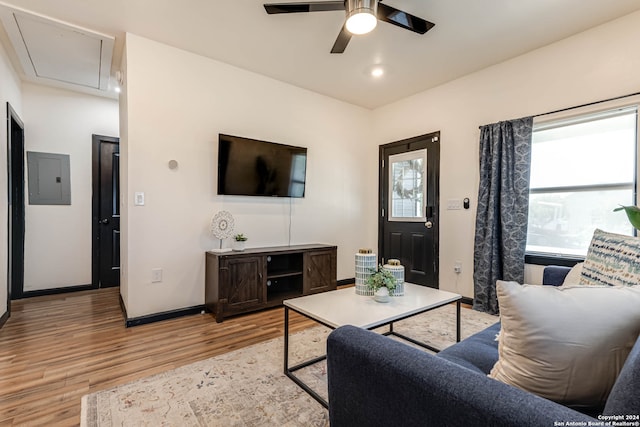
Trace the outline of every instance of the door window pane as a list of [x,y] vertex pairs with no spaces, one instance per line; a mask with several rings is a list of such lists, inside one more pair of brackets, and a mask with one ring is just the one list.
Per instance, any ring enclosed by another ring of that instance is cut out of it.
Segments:
[[388,191],[389,197],[389,221],[426,221],[425,212],[426,190],[425,180],[426,178],[426,159],[427,151],[423,149],[401,154],[389,156],[389,187]]

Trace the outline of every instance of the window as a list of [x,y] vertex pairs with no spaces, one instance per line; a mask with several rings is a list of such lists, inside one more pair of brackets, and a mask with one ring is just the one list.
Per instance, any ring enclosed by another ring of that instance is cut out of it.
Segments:
[[389,221],[417,221],[422,222],[426,221],[425,205],[426,195],[425,177],[426,175],[426,163],[427,149],[413,151],[389,156],[389,213]]
[[541,123],[536,123],[533,130],[527,249],[528,254],[534,253],[566,257],[585,256],[594,230],[598,228],[611,232],[632,235],[633,229],[623,212],[612,212],[617,206],[635,204],[636,151],[637,139],[637,108],[634,106]]

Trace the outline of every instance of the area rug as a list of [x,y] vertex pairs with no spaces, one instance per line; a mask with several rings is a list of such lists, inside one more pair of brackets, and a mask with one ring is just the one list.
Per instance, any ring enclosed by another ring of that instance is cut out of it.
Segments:
[[[328,411],[283,374],[283,338],[277,338],[110,389],[83,396],[81,425],[86,427],[135,426],[329,426]],[[394,330],[438,348],[445,348],[455,343],[455,305],[449,305],[394,324]],[[290,339],[290,365],[324,354],[329,328],[317,326],[292,335]],[[461,309],[461,333],[463,338],[483,329],[497,321],[497,317],[467,309]],[[295,373],[326,398],[326,364],[322,362]]]

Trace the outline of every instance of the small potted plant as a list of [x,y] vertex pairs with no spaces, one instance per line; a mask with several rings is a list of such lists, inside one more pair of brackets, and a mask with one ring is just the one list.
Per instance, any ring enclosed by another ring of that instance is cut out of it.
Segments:
[[366,282],[369,288],[374,291],[374,300],[378,302],[389,302],[389,295],[396,289],[396,279],[390,271],[384,269],[382,265],[378,265],[377,270],[372,269],[372,275],[368,278]]
[[248,239],[244,234],[240,233],[241,234],[236,234],[234,237],[234,241],[233,250],[236,251],[243,251],[245,248],[245,243]]

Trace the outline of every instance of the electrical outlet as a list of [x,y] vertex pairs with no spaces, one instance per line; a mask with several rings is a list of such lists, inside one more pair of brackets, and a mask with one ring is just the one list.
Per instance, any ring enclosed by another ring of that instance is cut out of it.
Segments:
[[162,273],[163,273],[162,269],[158,268],[151,270],[152,277],[151,280],[152,283],[162,282]]
[[454,271],[456,274],[460,274],[462,271],[462,262],[460,261],[455,261],[454,267]]

